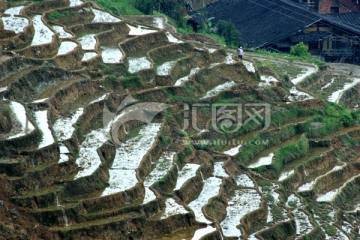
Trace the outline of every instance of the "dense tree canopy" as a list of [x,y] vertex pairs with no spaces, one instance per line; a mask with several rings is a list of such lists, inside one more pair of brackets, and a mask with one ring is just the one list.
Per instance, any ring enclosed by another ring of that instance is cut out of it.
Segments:
[[226,44],[232,46],[236,46],[238,43],[240,38],[240,34],[238,30],[237,30],[235,26],[232,22],[226,21],[221,20],[217,25],[217,34],[221,36],[225,39]]

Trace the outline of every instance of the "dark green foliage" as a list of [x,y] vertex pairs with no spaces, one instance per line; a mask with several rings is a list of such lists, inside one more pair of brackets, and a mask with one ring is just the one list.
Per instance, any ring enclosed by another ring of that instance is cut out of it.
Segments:
[[152,14],[157,2],[156,0],[136,0],[135,3],[135,7],[142,12],[147,15]]
[[225,39],[226,44],[230,46],[234,46],[238,45],[240,37],[240,33],[239,32],[236,28],[234,24],[232,22],[226,21],[221,20],[217,25],[217,34]]
[[158,6],[158,10],[163,13],[174,19],[178,26],[183,28],[186,23],[183,17],[187,14],[186,9],[186,1],[184,0],[160,0]]
[[316,138],[323,137],[338,130],[343,127],[348,127],[358,123],[359,121],[358,116],[353,112],[340,105],[333,103],[329,103],[322,109],[314,109],[318,116],[318,117],[306,123],[304,127],[307,134],[307,137],[312,138]]
[[127,77],[121,79],[121,84],[123,88],[134,88],[136,89],[142,87],[141,82],[138,76],[131,76]]
[[305,156],[308,153],[309,149],[309,144],[307,138],[303,135],[300,139],[293,143],[289,143],[289,144],[276,150],[274,154],[274,156],[273,165],[278,174],[280,173],[283,165],[290,163],[298,158]]
[[166,128],[162,128],[159,140],[160,142],[160,144],[162,148],[166,148],[171,144],[171,140],[170,135]]
[[108,75],[108,80],[111,81],[116,81],[116,76],[112,75]]
[[135,0],[110,0],[112,1],[106,0],[94,0],[98,5],[112,12],[117,15],[127,14],[132,15],[137,15],[142,13],[137,9],[135,7]]
[[310,85],[311,84],[315,82],[321,77],[321,73],[319,72],[314,74],[313,74],[305,79],[304,81],[300,82],[299,86],[300,84],[300,87],[306,88],[305,87]]
[[306,131],[307,137],[312,138],[318,138],[323,137],[338,130],[342,127],[342,124],[339,118],[331,117],[327,117],[321,118],[323,117],[319,117],[315,119],[313,120],[315,121],[307,122],[306,125]]
[[310,54],[308,50],[308,46],[306,45],[302,42],[299,43],[291,47],[290,52],[291,55],[299,57],[309,57],[310,55]]
[[282,108],[278,107],[274,107],[272,110],[271,117],[271,123],[274,127],[275,126],[282,124],[287,121],[289,121],[289,120],[300,116],[299,113],[299,109],[293,108],[291,107],[287,109]]
[[340,116],[340,120],[343,124],[344,127],[349,127],[356,123],[355,119],[353,119],[353,116],[349,113],[348,114],[344,114]]
[[[290,125],[283,128],[276,132],[261,132],[256,135],[249,144],[246,145],[242,147],[242,151],[236,156],[236,160],[237,159],[243,163],[246,164],[253,160],[259,153],[270,146],[272,146],[280,143],[284,141],[289,139],[296,134],[295,127],[294,125]],[[263,143],[265,142],[268,144],[260,144]]]
[[46,15],[46,18],[51,21],[58,20],[56,19],[70,17],[73,15],[77,14],[77,12],[73,10],[65,10],[63,11],[56,11],[50,12],[50,13]]
[[209,141],[205,140],[202,140],[204,141],[199,141],[201,142],[197,143],[195,147],[199,150],[208,150],[210,146],[209,145]]
[[341,140],[345,145],[346,146],[353,146],[357,144],[358,142],[358,141],[354,139],[350,136],[348,134],[344,134],[346,135],[341,136]]

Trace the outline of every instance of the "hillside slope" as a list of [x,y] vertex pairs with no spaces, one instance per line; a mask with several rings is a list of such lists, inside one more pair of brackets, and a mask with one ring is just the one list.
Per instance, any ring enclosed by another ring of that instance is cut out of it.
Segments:
[[258,239],[358,239],[360,220],[360,115],[358,110],[359,96],[359,77],[356,69],[349,74],[349,66],[320,68],[315,65],[247,53],[243,62],[237,59],[234,51],[220,46],[201,35],[184,36],[176,33],[162,16],[116,16],[92,3],[78,0],[49,0],[28,2],[8,1],[1,5],[0,37],[0,177],[4,186],[0,191],[0,239]]

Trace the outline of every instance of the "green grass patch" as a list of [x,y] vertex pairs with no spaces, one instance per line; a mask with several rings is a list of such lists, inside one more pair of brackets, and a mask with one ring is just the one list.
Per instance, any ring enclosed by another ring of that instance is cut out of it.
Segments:
[[338,118],[332,117],[318,117],[313,120],[308,122],[305,124],[306,134],[308,138],[320,138],[332,133],[338,130],[342,127],[342,123],[341,122]]
[[63,18],[72,17],[70,16],[78,14],[77,11],[71,10],[65,10],[61,11],[55,11],[51,12],[46,15],[47,20],[53,21],[58,19]]
[[98,4],[98,5],[107,10],[108,10],[117,15],[143,15],[143,13],[137,9],[136,8],[135,6],[136,0],[110,0],[112,1],[106,0],[94,0],[92,1]]
[[305,62],[312,63],[316,65],[320,68],[322,68],[326,66],[326,64],[325,62],[321,60],[311,56],[305,57],[300,57],[292,55],[285,53],[274,52],[262,49],[258,49],[254,51],[253,54],[266,56],[278,58],[283,59],[290,61],[300,61]]
[[124,88],[138,89],[141,88],[142,85],[139,76],[135,75],[132,75],[124,77],[121,80],[121,86]]
[[[242,151],[237,155],[236,154],[236,159],[244,164],[247,164],[255,159],[257,155],[267,148],[273,146],[289,139],[296,134],[296,131],[294,125],[290,125],[280,129],[279,131],[274,133],[272,132],[261,132],[256,135],[251,141],[250,143],[242,147]],[[268,140],[266,145],[262,144],[258,144],[256,143],[261,143],[265,140]]]
[[272,164],[276,171],[279,175],[283,167],[283,165],[290,163],[299,158],[306,156],[309,150],[309,144],[307,138],[303,135],[300,139],[293,143],[289,143],[289,144],[276,150],[274,154],[274,159]]

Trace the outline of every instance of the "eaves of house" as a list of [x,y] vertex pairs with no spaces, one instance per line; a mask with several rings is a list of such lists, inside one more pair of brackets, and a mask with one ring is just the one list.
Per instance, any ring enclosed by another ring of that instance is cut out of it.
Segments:
[[309,10],[296,3],[286,0],[220,0],[207,6],[208,17],[215,17],[215,22],[222,20],[232,21],[241,33],[241,43],[250,48],[258,48],[278,42],[281,40],[299,33],[305,28],[313,24],[321,21],[355,34],[360,34],[360,27],[333,16],[320,14]]

